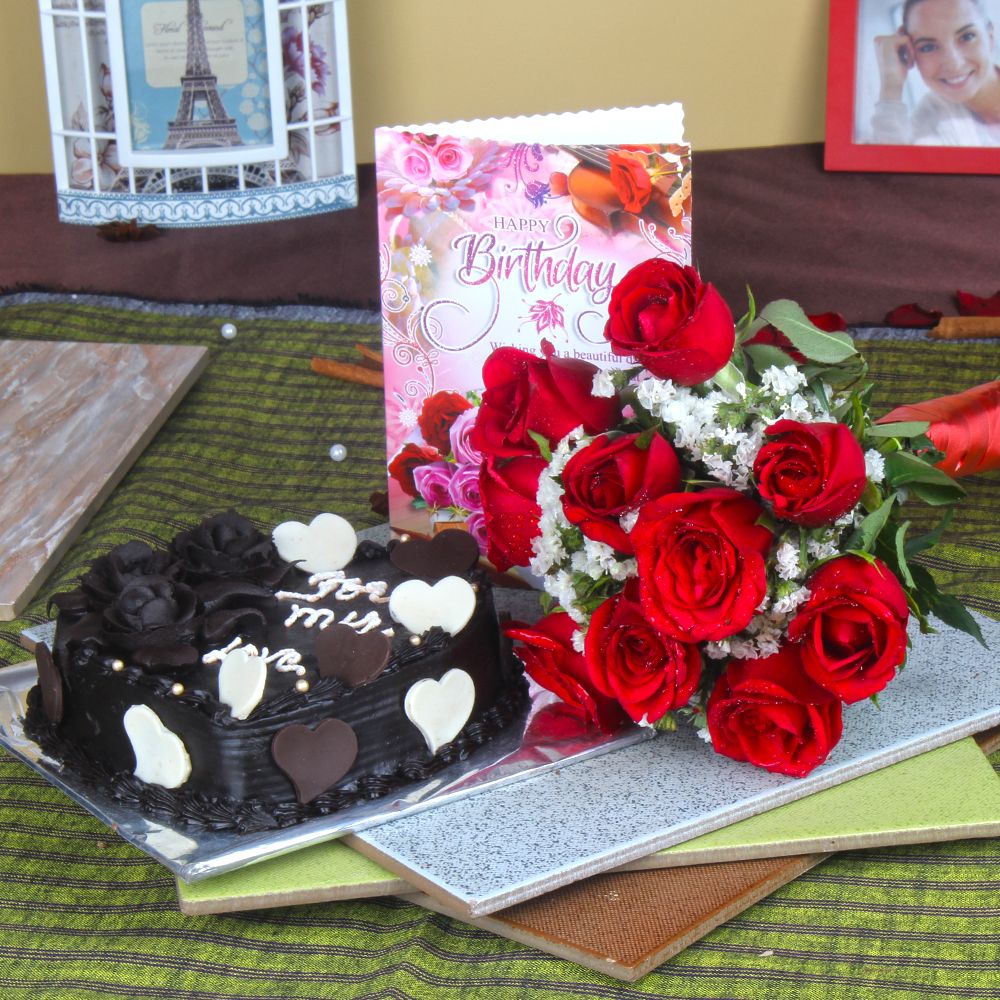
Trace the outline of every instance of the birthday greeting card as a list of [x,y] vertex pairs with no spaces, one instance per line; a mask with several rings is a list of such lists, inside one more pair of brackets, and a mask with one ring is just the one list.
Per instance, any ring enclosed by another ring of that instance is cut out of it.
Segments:
[[479,455],[468,440],[482,389],[482,363],[495,348],[508,345],[538,353],[546,340],[558,355],[583,358],[603,368],[618,364],[602,334],[612,287],[636,263],[656,256],[686,265],[691,260],[691,148],[683,139],[683,108],[673,105],[468,122],[441,123],[375,130],[390,512],[393,527],[429,535],[444,526],[465,528],[486,545],[478,491]]

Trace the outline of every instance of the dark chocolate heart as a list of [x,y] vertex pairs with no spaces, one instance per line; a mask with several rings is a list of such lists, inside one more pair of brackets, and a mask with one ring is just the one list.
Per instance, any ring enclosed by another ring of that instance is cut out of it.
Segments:
[[355,688],[372,680],[384,670],[390,656],[391,646],[390,639],[378,630],[360,634],[348,625],[334,624],[320,631],[315,641],[315,649],[320,676],[337,678],[350,687]]
[[414,536],[393,546],[390,552],[390,558],[394,565],[413,576],[434,581],[452,575],[463,576],[479,562],[480,554],[478,543],[468,532],[458,529],[446,529],[429,540]]
[[59,724],[63,718],[64,698],[64,691],[62,678],[52,656],[50,649],[43,641],[35,646],[35,656],[43,709],[46,716],[52,724]]
[[272,740],[271,753],[276,766],[291,780],[300,803],[306,804],[331,787],[350,770],[357,756],[357,738],[352,728],[340,719],[326,719],[313,730],[304,725],[291,725],[279,731]]

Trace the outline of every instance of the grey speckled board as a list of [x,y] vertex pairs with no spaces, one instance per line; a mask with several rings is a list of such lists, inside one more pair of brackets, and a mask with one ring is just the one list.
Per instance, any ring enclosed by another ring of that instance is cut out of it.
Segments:
[[1000,649],[1000,623],[977,616],[990,650],[947,626],[934,636],[912,631],[913,644],[906,669],[880,696],[881,711],[868,701],[845,708],[843,738],[824,764],[803,780],[779,776],[717,755],[691,730],[683,730],[610,754],[351,836],[349,844],[431,895],[471,917],[484,915],[656,851],[1000,724],[1000,671],[995,650]]

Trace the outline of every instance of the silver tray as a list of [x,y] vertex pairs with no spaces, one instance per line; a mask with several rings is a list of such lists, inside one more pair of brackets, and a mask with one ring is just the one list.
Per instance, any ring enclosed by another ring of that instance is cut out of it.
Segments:
[[286,829],[254,833],[203,831],[156,821],[121,803],[75,776],[57,760],[49,757],[23,729],[27,695],[37,678],[35,664],[29,662],[0,669],[0,744],[135,846],[155,859],[183,880],[191,882],[353,832],[360,831],[601,754],[635,744],[652,736],[652,730],[631,727],[613,735],[596,734],[579,724],[576,730],[567,729],[568,717],[562,716],[558,739],[539,735],[539,726],[531,726],[546,708],[559,702],[553,695],[532,685],[524,721],[466,759],[437,773],[429,780],[405,787],[382,799],[349,807],[331,816],[309,820]]

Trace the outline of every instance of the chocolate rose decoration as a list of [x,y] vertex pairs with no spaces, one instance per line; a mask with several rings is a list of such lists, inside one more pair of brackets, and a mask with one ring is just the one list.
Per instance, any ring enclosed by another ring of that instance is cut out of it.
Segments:
[[250,521],[233,511],[207,518],[195,529],[178,534],[171,546],[171,552],[183,565],[187,576],[192,582],[219,577],[240,577],[268,586],[275,586],[292,568],[278,555],[270,538],[258,531]]
[[196,595],[190,587],[164,576],[137,577],[117,596],[112,604],[104,613],[104,638],[117,647],[129,653],[134,662],[151,669],[172,668],[193,665],[199,657],[193,642],[200,626],[200,606]]
[[77,618],[89,611],[103,611],[136,578],[148,576],[161,576],[175,579],[180,573],[180,567],[168,553],[154,550],[144,543],[137,541],[131,541],[113,548],[105,555],[95,560],[88,571],[81,579],[79,589],[54,595],[51,600],[61,613]]

